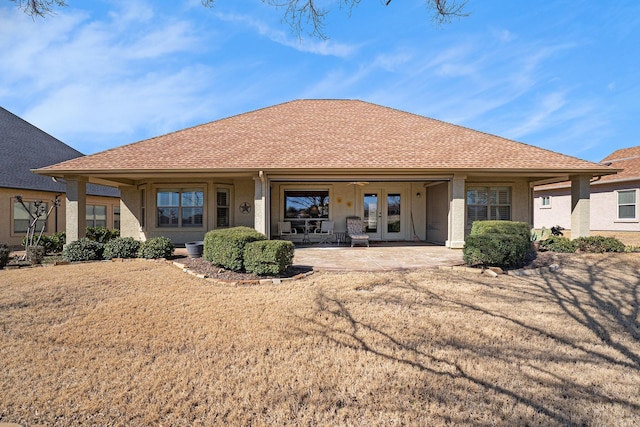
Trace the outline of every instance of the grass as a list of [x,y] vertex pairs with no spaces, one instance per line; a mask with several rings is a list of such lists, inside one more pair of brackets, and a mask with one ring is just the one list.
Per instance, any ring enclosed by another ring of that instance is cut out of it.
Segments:
[[470,273],[433,270],[387,273],[317,273],[305,279],[278,285],[223,286],[190,276],[168,264],[139,260],[0,271],[0,357],[2,361],[0,422],[53,425],[203,425],[430,425],[489,426],[536,425],[637,426],[640,409],[640,257],[636,254],[566,256],[559,271],[540,276],[491,278]]

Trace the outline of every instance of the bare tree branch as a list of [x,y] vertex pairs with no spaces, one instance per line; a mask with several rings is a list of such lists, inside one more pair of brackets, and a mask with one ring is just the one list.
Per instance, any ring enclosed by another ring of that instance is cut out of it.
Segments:
[[13,2],[27,14],[33,17],[38,16],[43,17],[47,15],[54,14],[53,10],[54,6],[61,7],[67,6],[65,0],[9,0]]
[[[324,31],[324,23],[329,11],[318,3],[337,4],[339,8],[349,8],[349,15],[355,7],[360,4],[361,0],[335,0],[328,2],[321,0],[261,0],[262,2],[274,7],[284,9],[284,19],[298,36],[307,33],[313,37],[326,38]],[[451,22],[452,18],[466,17],[465,8],[468,0],[425,0],[428,8],[433,11],[433,20],[439,24]],[[67,5],[65,0],[9,0],[15,3],[26,13],[31,16],[44,16],[53,13],[54,6],[61,7]],[[202,5],[206,7],[213,7],[217,0],[201,0]],[[385,6],[389,6],[392,0],[382,0]]]

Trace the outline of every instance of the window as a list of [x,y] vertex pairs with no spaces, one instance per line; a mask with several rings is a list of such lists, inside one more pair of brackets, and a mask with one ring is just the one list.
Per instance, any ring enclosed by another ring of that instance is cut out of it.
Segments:
[[157,193],[157,223],[158,227],[203,227],[204,191],[197,189],[172,189],[170,190],[159,190]]
[[38,215],[38,213],[42,215],[42,219],[38,220],[36,226],[36,230],[39,232],[44,225],[46,233],[46,224],[45,217],[48,211],[48,205],[46,202],[34,201],[24,201],[21,203],[16,200],[13,204],[13,231],[17,234],[26,233],[27,230],[32,221],[32,217],[29,212],[34,215]]
[[230,214],[229,189],[218,189],[216,198],[217,218],[216,223],[218,228],[230,227]]
[[107,221],[106,206],[92,205],[86,205],[86,227],[107,227]]
[[114,206],[113,209],[113,225],[114,229],[116,229],[120,230],[120,207],[118,206]]
[[624,220],[625,219],[636,219],[636,190],[625,190],[623,191],[617,191],[618,219]]
[[541,199],[541,207],[544,208],[550,208],[551,206],[551,196],[542,196]]
[[467,190],[467,225],[471,226],[474,221],[483,220],[511,220],[511,214],[510,187],[469,187]]
[[299,191],[284,191],[285,218],[329,218],[329,190],[301,190]]

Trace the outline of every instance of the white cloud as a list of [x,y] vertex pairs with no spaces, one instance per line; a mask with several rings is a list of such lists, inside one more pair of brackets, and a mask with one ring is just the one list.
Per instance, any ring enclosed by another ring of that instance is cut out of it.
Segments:
[[0,32],[0,49],[4,53],[0,65],[0,86],[12,89],[0,92],[4,96],[13,97],[16,104],[24,105],[23,110],[15,112],[42,129],[66,142],[81,140],[81,144],[72,144],[85,153],[97,150],[91,143],[97,141],[107,147],[130,140],[137,131],[152,135],[174,130],[203,114],[201,107],[208,106],[211,113],[213,98],[202,98],[215,82],[215,72],[209,67],[188,61],[175,62],[176,55],[188,55],[205,46],[192,23],[182,20],[158,16],[144,3],[126,2],[123,9],[110,13],[106,20],[98,20],[82,12],[62,9],[55,16],[34,22],[17,9],[0,8],[0,21],[9,23]]
[[296,38],[292,38],[283,31],[272,28],[268,25],[248,15],[228,14],[220,14],[215,15],[220,19],[224,21],[243,25],[274,42],[301,52],[305,52],[325,56],[334,56],[342,58],[347,57],[357,52],[358,46],[335,42],[330,40],[300,39]]

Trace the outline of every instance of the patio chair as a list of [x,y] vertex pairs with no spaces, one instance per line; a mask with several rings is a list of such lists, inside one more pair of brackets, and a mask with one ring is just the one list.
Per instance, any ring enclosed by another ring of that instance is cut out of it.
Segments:
[[328,243],[333,237],[334,221],[322,221],[321,226],[314,230],[314,234],[319,235],[321,239],[319,243]]
[[287,239],[295,235],[297,235],[297,231],[296,229],[291,227],[291,222],[285,221],[283,222],[278,222],[278,235],[279,235],[281,239]]
[[369,248],[369,236],[363,232],[363,225],[362,221],[360,217],[347,217],[347,233],[351,241],[351,248],[357,243],[364,243]]

